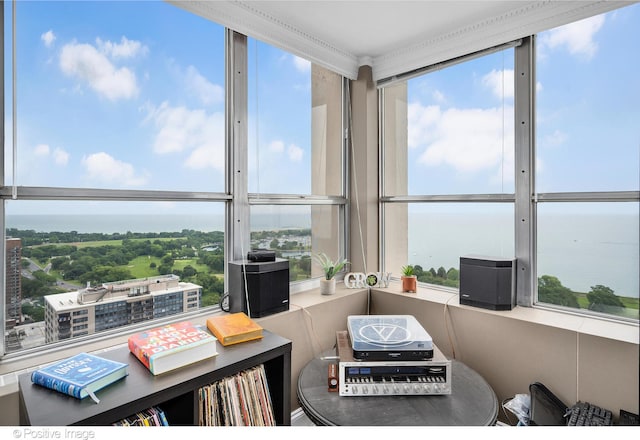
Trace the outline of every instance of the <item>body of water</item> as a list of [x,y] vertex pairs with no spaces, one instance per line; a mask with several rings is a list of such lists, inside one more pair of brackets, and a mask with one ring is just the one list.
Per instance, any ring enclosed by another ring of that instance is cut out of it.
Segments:
[[[581,216],[578,222],[575,217],[557,215],[545,217],[538,222],[538,274],[555,276],[567,287],[575,291],[588,292],[592,286],[599,284],[607,286],[620,296],[638,297],[640,286],[638,217],[631,215],[604,215]],[[474,254],[510,258],[514,257],[513,221],[507,216],[475,215],[470,219],[454,214],[411,214],[409,221],[409,264],[420,264],[425,269],[458,267],[460,256]],[[30,229],[40,232],[63,232],[76,231],[80,233],[169,232],[178,232],[184,229],[190,229],[208,232],[225,230],[223,215],[7,215],[7,228]],[[311,228],[309,215],[252,215],[252,230]]]

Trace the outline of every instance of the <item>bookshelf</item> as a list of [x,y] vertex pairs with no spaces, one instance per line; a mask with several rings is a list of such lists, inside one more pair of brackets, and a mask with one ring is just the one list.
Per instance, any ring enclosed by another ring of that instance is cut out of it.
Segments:
[[262,339],[225,347],[217,343],[218,356],[155,377],[131,354],[125,345],[99,354],[99,356],[129,364],[129,376],[97,392],[100,403],[96,404],[90,399],[81,400],[32,384],[29,373],[19,375],[20,425],[55,426],[86,425],[108,426],[117,421],[154,406],[160,407],[165,413],[170,425],[198,425],[198,390],[203,386],[260,364],[264,365],[277,425],[290,425],[291,371],[291,341],[265,330]]

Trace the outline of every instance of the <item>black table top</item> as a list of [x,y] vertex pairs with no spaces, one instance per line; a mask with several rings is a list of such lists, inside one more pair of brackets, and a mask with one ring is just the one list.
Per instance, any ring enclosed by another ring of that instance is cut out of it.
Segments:
[[[499,407],[497,398],[493,390],[482,376],[461,362],[452,359],[452,375],[451,379],[452,391],[450,395],[367,396],[340,396],[338,392],[329,392],[327,386],[327,374],[328,364],[335,361],[316,358],[305,366],[299,376],[297,394],[301,407],[310,419],[318,425],[355,426],[482,426],[495,424]],[[330,356],[334,355],[332,351],[323,355]]]

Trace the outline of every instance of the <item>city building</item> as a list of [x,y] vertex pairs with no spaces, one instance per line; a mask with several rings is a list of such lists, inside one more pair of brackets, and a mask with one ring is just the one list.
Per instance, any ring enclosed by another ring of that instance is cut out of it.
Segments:
[[5,283],[5,287],[6,299],[5,303],[6,319],[6,327],[10,328],[22,322],[21,303],[22,296],[21,293],[22,288],[21,283],[21,266],[22,246],[21,239],[17,238],[6,238]]
[[152,319],[164,317],[199,308],[202,291],[201,286],[191,283],[180,282],[178,276],[170,274],[156,277],[105,283],[99,286],[88,286],[83,290],[45,296],[45,338],[47,343],[90,334]]

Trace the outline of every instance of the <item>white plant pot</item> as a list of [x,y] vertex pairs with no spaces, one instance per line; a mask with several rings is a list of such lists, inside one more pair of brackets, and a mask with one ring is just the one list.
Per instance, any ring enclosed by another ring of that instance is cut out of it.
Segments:
[[333,278],[329,280],[323,279],[320,280],[320,293],[323,295],[331,295],[335,293],[336,282],[335,278]]

